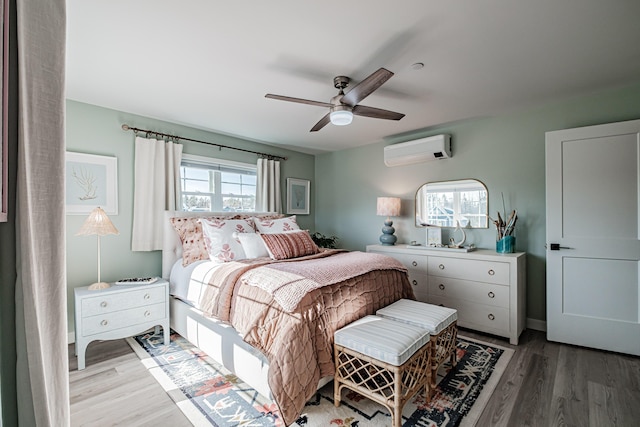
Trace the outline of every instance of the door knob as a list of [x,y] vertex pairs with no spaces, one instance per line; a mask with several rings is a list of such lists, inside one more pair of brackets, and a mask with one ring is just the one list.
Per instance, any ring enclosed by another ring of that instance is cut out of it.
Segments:
[[[555,251],[562,249],[574,249],[570,247],[559,246],[561,245],[557,243],[551,243],[549,249]],[[545,246],[546,248],[546,245]]]

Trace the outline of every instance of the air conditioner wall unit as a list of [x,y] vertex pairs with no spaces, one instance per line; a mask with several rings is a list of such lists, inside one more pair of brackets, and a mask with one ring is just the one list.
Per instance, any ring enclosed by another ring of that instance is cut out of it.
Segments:
[[389,167],[406,165],[434,160],[440,160],[452,157],[451,150],[451,139],[450,135],[444,134],[433,136],[405,142],[391,145],[384,147],[384,162]]

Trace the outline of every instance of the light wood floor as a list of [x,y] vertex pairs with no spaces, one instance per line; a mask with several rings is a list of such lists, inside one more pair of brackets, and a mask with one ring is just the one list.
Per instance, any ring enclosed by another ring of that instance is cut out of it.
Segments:
[[[631,427],[640,425],[640,358],[548,342],[542,332],[527,330],[522,334],[520,346],[510,346],[506,340],[462,330],[463,335],[515,349],[515,354],[476,426],[618,426]],[[87,369],[78,372],[73,346],[69,345],[70,386],[72,426],[187,426],[191,425],[170,398],[147,371],[124,340],[90,343],[87,353]]]

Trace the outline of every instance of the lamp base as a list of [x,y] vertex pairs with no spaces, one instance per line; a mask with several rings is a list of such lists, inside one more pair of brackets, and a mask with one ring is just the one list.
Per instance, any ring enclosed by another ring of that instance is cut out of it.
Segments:
[[96,290],[105,289],[110,287],[112,286],[108,283],[104,282],[98,282],[91,284],[88,288],[88,290]]
[[393,222],[388,218],[384,223],[386,225],[382,229],[383,234],[380,237],[380,241],[382,245],[388,246],[395,245],[397,238],[394,234],[396,228],[392,227]]

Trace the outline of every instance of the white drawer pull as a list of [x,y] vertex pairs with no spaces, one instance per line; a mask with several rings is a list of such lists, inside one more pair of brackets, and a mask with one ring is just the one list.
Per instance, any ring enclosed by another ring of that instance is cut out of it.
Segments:
[[102,320],[101,323],[102,326],[106,326],[108,325],[108,321],[106,320]]
[[145,317],[149,317],[151,313],[149,312],[151,311],[146,310],[148,311],[145,311],[144,315]]
[[489,320],[493,320],[492,321],[496,318],[495,317],[493,314],[489,314],[488,316]]
[[491,268],[488,272],[489,275],[491,276],[495,275],[495,271],[492,269]]
[[106,301],[102,301],[100,305],[100,306],[104,308],[107,307],[108,303]]
[[413,279],[415,280],[412,280],[412,284],[415,286],[417,286],[418,282],[417,284],[417,280]]
[[488,294],[489,298],[494,298],[495,296],[495,295],[491,290]]
[[419,264],[415,261],[412,261],[412,265],[415,267]]
[[445,268],[446,267],[442,264],[439,264],[439,269],[444,270]]
[[146,300],[150,299],[150,295],[148,293],[144,295],[144,299]]
[[446,287],[442,284],[440,284],[439,287],[440,290],[444,290],[445,288]]

